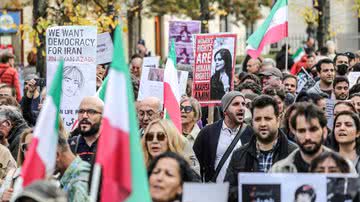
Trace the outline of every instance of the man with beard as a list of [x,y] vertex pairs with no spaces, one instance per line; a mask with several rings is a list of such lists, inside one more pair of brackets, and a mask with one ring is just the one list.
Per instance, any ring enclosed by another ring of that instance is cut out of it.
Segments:
[[99,135],[99,131],[102,118],[103,109],[104,105],[103,101],[97,97],[93,96],[94,97],[85,97],[80,104],[78,114],[78,121],[79,121],[77,129],[80,135],[73,137],[69,140],[69,144],[73,153],[80,156],[82,160],[86,161],[91,163],[95,155],[97,146],[97,142]]
[[329,98],[331,98],[332,90],[332,85],[335,75],[335,70],[334,63],[329,59],[321,59],[316,65],[316,69],[319,75],[320,79],[320,81],[316,82],[314,86],[307,91],[307,93],[311,93],[318,94],[324,93],[328,95]]
[[285,158],[298,147],[295,144],[289,141],[286,135],[279,129],[281,121],[279,114],[279,109],[275,99],[267,95],[262,95],[262,96],[255,98],[252,104],[252,123],[255,135],[253,135],[249,143],[234,151],[224,181],[229,181],[230,187],[229,201],[238,201],[238,172],[268,172],[274,163]]
[[225,118],[203,128],[198,135],[194,143],[193,148],[196,156],[200,164],[200,171],[203,181],[208,182],[210,181],[215,182],[223,182],[226,172],[226,170],[229,164],[231,155],[235,148],[238,148],[249,141],[253,132],[252,128],[243,123],[245,114],[245,99],[244,95],[237,91],[230,91],[223,96],[221,100],[222,110]]
[[311,161],[325,151],[331,151],[330,149],[322,145],[324,141],[324,136],[326,136],[328,131],[327,127],[327,120],[323,111],[313,104],[305,103],[298,103],[297,106],[296,111],[291,120],[291,125],[294,129],[295,134],[295,138],[299,148],[293,152],[286,158],[278,162],[273,165],[270,172],[284,172],[293,173],[302,172],[304,173],[309,172],[309,168]]
[[336,76],[333,83],[333,90],[336,100],[347,100],[347,99],[349,96],[349,80],[344,76]]
[[62,189],[67,192],[68,197],[68,201],[89,201],[88,188],[88,184],[90,172],[90,164],[84,161],[79,157],[76,157],[72,151],[71,151],[68,143],[65,136],[65,131],[60,130],[59,133],[58,144],[56,154],[56,158],[55,173],[60,173],[60,184]]

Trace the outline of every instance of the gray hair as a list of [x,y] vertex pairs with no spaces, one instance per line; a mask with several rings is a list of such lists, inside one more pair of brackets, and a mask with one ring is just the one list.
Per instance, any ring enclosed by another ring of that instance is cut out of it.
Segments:
[[265,58],[262,63],[262,66],[270,66],[276,68],[276,63],[274,59],[270,58]]
[[12,106],[4,106],[4,105],[0,107],[0,120],[2,120],[9,119],[14,126],[15,127],[24,124],[26,124],[26,122],[22,115],[22,114],[19,108]]

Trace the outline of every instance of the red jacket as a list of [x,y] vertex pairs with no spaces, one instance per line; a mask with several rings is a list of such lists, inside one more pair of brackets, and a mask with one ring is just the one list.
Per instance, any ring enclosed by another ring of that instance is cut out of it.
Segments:
[[4,64],[0,63],[0,83],[5,83],[15,88],[16,92],[16,98],[19,103],[21,99],[20,87],[20,84],[18,74],[16,70],[8,65],[9,64]]

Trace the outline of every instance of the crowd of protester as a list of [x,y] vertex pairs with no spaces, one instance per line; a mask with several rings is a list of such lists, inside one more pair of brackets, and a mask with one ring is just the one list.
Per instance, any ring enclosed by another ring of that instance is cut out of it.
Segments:
[[[304,46],[306,53],[299,61],[285,62],[286,53],[291,58],[289,50],[282,49],[275,59],[245,57],[242,71],[233,76],[234,89],[221,97],[219,106],[215,106],[213,117],[209,117],[208,108],[202,107],[196,99],[191,96],[192,73],[190,72],[187,89],[180,102],[182,131],[178,131],[172,122],[164,118],[162,101],[155,97],[148,97],[136,102],[137,115],[145,166],[148,171],[150,194],[154,202],[168,202],[181,201],[184,182],[230,182],[229,201],[238,201],[238,172],[301,173],[360,173],[360,83],[356,82],[351,88],[347,75],[351,72],[360,71],[360,52],[335,53],[331,42],[327,43],[328,47],[316,53],[311,37]],[[19,76],[13,61],[14,57],[11,53],[1,55],[0,75],[0,201],[26,201],[30,199],[34,201],[88,201],[92,167],[96,153],[97,144],[101,131],[101,125],[104,103],[100,98],[93,96],[83,98],[78,109],[78,125],[71,131],[65,131],[60,120],[59,138],[56,155],[56,169],[53,180],[39,181],[23,189],[21,187],[20,171],[33,136],[33,128],[46,97],[46,87],[40,84],[38,75],[28,72],[25,77],[24,92],[21,98]],[[144,41],[139,41],[140,53],[131,57],[129,63],[135,98],[138,94],[143,58],[151,54],[145,47]],[[298,75],[302,68],[312,77],[313,85],[298,89]],[[97,65],[97,88],[99,88],[106,77],[109,65]],[[330,117],[327,104],[330,100],[335,104]]]

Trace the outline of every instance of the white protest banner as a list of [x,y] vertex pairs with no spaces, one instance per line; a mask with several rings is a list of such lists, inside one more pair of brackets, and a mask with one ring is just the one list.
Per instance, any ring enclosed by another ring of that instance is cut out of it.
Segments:
[[[160,99],[162,103],[163,101],[163,85],[164,73],[164,69],[157,68],[143,67],[142,71],[139,89],[138,96],[137,100],[142,100],[147,97],[156,97]],[[181,95],[185,94],[186,92],[186,88],[188,76],[188,72],[186,71],[178,71],[179,90]]]
[[236,34],[220,33],[218,34],[203,34],[195,35],[195,60],[193,72],[193,79],[192,96],[197,99],[202,106],[218,104],[221,102],[221,99],[225,93],[231,91],[233,88],[233,77],[235,69],[236,57]]
[[358,79],[360,78],[360,72],[350,72],[347,77],[349,81],[349,88],[350,88],[354,85],[358,83]]
[[96,58],[97,36],[97,29],[93,26],[56,26],[47,29],[46,36],[47,81],[47,86],[49,86],[52,80],[60,59],[64,58],[64,68],[62,94],[60,113],[64,122],[64,125],[67,130],[70,130],[72,126],[77,119],[77,110],[82,99],[86,96],[94,95],[96,91]]
[[227,182],[223,183],[184,183],[183,188],[183,194],[182,201],[185,202],[202,202],[206,201],[223,202],[227,202],[228,200],[229,184],[230,183]]
[[326,191],[326,187],[327,179],[325,175],[317,174],[305,174],[291,173],[287,174],[283,173],[239,173],[238,179],[239,181],[239,202],[244,201],[270,202],[291,201],[300,201],[299,197],[305,197],[306,194],[307,201],[318,202],[322,202],[327,201]]
[[96,35],[98,36],[97,37],[97,52],[96,63],[99,64],[103,64],[108,63],[112,61],[113,51],[113,43],[110,34],[107,32]]
[[332,99],[326,99],[326,107],[325,109],[327,121],[327,127],[331,129],[333,128],[334,116],[334,108],[336,101]]
[[142,68],[146,67],[155,68],[159,68],[160,62],[160,56],[155,56],[151,57],[144,57],[143,59],[143,63]]

